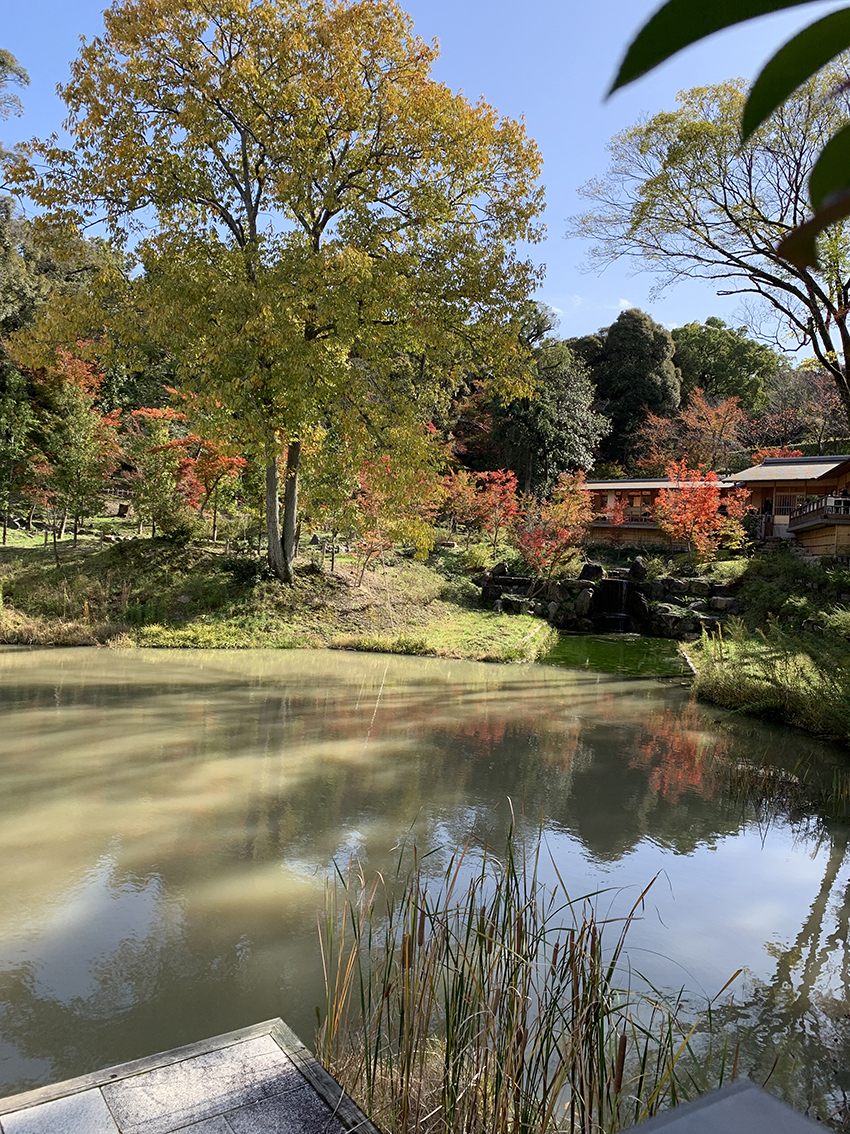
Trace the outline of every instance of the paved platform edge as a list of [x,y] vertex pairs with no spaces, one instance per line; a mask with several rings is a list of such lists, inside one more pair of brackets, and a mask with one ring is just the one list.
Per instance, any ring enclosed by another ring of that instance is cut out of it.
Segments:
[[290,1059],[314,1091],[331,1110],[347,1130],[371,1134],[382,1134],[373,1124],[282,1019],[275,1018],[263,1022],[167,1051],[112,1066],[77,1077],[0,1099],[0,1116],[19,1111],[138,1075],[263,1036],[270,1036]]

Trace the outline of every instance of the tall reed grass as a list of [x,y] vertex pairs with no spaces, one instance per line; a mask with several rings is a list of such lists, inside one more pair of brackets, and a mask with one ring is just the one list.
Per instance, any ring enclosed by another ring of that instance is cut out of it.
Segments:
[[622,1129],[734,1075],[737,1056],[724,1041],[719,1051],[702,1034],[699,1053],[695,1043],[697,1028],[711,1023],[711,1004],[701,1021],[687,1020],[682,997],[669,1004],[650,986],[635,990],[636,977],[624,966],[626,937],[647,893],[620,919],[598,917],[592,896],[573,902],[552,862],[556,884],[549,888],[541,883],[542,840],[526,853],[510,833],[503,856],[468,844],[453,855],[438,880],[429,879],[425,862],[414,849],[408,871],[402,854],[395,879],[379,876],[368,882],[357,870],[329,882],[322,940],[327,996],[326,1016],[317,1036],[317,1055],[376,1124],[392,1134],[604,1134]]

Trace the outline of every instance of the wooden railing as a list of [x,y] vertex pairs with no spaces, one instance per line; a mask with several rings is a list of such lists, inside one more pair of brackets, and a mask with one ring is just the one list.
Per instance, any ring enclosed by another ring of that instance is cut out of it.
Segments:
[[[624,513],[623,524],[640,525],[647,527],[653,527],[657,526],[654,520],[646,509],[626,507]],[[603,513],[598,513],[593,520],[594,525],[614,526],[607,515]]]
[[789,529],[807,521],[840,517],[850,520],[850,497],[845,497],[828,495],[806,503],[790,512],[788,525]]

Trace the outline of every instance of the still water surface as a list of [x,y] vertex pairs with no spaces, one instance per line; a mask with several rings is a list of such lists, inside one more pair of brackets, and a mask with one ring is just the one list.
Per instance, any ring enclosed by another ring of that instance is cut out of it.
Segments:
[[735,998],[743,1068],[763,1076],[779,1056],[773,1081],[799,1104],[837,1107],[850,1082],[850,951],[850,869],[847,828],[806,817],[758,817],[726,792],[717,765],[761,757],[786,770],[814,759],[827,779],[846,762],[843,752],[792,731],[745,721],[690,703],[680,680],[635,680],[549,666],[514,667],[325,651],[9,651],[0,653],[0,1095],[17,1091],[281,1015],[310,1043],[322,994],[316,925],[329,868],[355,855],[368,870],[391,868],[400,839],[450,850],[474,831],[498,846],[503,841],[508,797],[535,822],[542,816],[548,847],[575,895],[606,887],[601,908],[625,909],[653,876],[659,875],[630,943],[630,963],[662,986],[711,996],[742,966]]

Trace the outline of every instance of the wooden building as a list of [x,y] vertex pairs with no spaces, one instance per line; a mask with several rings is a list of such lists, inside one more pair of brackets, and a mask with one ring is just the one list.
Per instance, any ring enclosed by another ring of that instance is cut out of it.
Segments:
[[[811,555],[850,555],[850,455],[789,458],[772,458],[721,480],[721,492],[743,487],[750,491],[751,505],[758,517],[760,538],[778,537],[796,541]],[[587,480],[586,487],[592,494],[595,515],[588,536],[591,541],[636,546],[672,546],[669,537],[658,528],[654,519],[654,509],[660,490],[677,488],[676,482],[661,478],[624,478],[616,480]],[[618,501],[625,503],[623,524],[612,524],[605,511]]]
[[795,540],[809,553],[815,555],[846,555],[850,550],[850,455],[766,459],[761,464],[735,474],[734,483],[750,490],[752,504],[759,517],[759,535],[763,538],[774,536]]
[[[634,479],[586,480],[586,489],[592,494],[594,518],[587,537],[592,542],[616,544],[623,543],[633,546],[661,546],[668,548],[672,546],[671,538],[659,529],[654,519],[654,509],[660,490],[676,488],[676,483],[663,478],[638,478]],[[620,524],[612,524],[604,509],[614,505],[618,500],[624,502],[624,521]]]

